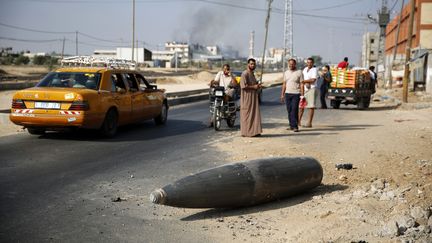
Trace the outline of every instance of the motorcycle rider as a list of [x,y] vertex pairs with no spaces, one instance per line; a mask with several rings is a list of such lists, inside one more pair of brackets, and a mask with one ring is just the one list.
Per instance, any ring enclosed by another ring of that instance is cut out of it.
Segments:
[[[235,78],[231,73],[229,64],[224,64],[223,66],[223,70],[218,72],[215,77],[214,80],[210,81],[209,87],[215,87],[222,86],[225,88],[226,100],[227,101],[234,101],[236,97],[236,92],[235,88],[237,85]],[[211,117],[210,119],[210,123],[208,127],[213,127],[213,122]]]

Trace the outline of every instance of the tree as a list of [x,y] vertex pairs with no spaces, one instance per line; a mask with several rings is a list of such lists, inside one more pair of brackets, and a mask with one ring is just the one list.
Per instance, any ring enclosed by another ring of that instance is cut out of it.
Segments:
[[14,59],[13,63],[16,65],[23,65],[23,64],[25,65],[29,63],[30,61],[29,57],[21,55],[20,55]]
[[43,65],[46,61],[46,57],[44,56],[34,56],[33,59],[33,64],[36,65]]
[[0,64],[3,65],[11,65],[13,62],[14,58],[11,56],[4,56],[6,57],[1,57],[0,60]]

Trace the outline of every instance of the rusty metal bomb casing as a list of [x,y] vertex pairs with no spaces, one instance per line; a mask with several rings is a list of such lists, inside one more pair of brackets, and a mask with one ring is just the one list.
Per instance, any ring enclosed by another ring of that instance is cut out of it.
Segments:
[[190,208],[230,208],[255,205],[294,195],[313,188],[321,184],[323,173],[322,167],[318,161],[311,157],[281,157],[277,158],[269,158],[229,164],[209,169],[180,179],[171,184],[151,192],[150,199],[153,203],[177,207]]

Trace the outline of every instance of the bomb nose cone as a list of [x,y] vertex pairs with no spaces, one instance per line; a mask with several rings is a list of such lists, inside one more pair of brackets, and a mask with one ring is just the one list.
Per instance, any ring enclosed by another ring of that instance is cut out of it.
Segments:
[[166,192],[162,189],[158,189],[154,191],[153,191],[150,196],[150,200],[152,203],[159,204],[165,204],[166,198]]

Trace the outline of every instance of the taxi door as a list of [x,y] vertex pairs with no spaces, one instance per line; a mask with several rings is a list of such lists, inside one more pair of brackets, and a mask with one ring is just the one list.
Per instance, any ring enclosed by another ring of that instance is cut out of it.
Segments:
[[132,107],[131,96],[127,89],[127,86],[122,74],[118,73],[113,73],[111,76],[111,98],[112,98],[111,102],[117,107],[119,114],[119,124],[124,124],[129,123],[132,119]]
[[148,112],[150,117],[156,117],[160,113],[163,100],[164,99],[160,97],[160,92],[157,90],[151,85],[148,82],[143,76],[139,74],[135,74],[136,79],[140,88],[148,101],[147,113]]
[[152,118],[148,111],[149,107],[150,107],[149,102],[147,98],[144,93],[140,89],[133,73],[124,73],[123,76],[124,78],[127,82],[129,88],[129,92],[131,97],[131,106],[132,114],[131,116],[133,121],[141,121],[143,120]]

